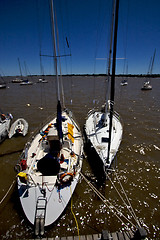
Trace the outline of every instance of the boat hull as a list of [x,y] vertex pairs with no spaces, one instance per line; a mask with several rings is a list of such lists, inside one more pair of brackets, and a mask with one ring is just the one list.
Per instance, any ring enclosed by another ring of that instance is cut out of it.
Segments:
[[10,138],[15,135],[21,135],[26,136],[26,135],[28,131],[28,124],[26,120],[22,118],[20,118],[16,120],[11,126],[8,136]]
[[106,118],[107,124],[103,125],[102,123],[103,113],[99,112],[95,112],[93,113],[88,115],[84,129],[85,131],[87,141],[91,147],[92,149],[93,147],[102,162],[105,172],[105,169],[110,167],[115,157],[119,147],[122,139],[123,127],[118,115],[116,117],[115,113],[113,116],[112,133],[109,158],[107,158],[108,154],[109,134],[109,113],[107,113],[107,117]]
[[[83,143],[82,136],[79,128],[75,121],[65,112],[63,112],[62,115],[65,120],[62,124],[64,136],[64,139],[60,153],[58,158],[53,157],[51,153],[51,144],[53,139],[55,138],[57,139],[57,136],[53,135],[51,137],[50,132],[56,131],[56,118],[44,126],[44,128],[35,137],[30,145],[23,151],[25,155],[27,151],[27,159],[21,157],[21,162],[17,166],[19,174],[17,178],[19,198],[25,215],[31,224],[34,225],[36,224],[36,220],[41,218],[43,215],[44,226],[48,226],[55,222],[61,215],[65,209],[73,193],[78,182],[79,176],[81,169],[82,165]],[[57,159],[60,169],[55,173],[49,171],[55,169],[55,165],[53,165]],[[45,205],[40,211],[38,205],[39,199],[45,200]],[[73,134],[68,134],[69,129],[67,127],[67,123],[71,124],[73,130]],[[42,136],[42,132],[46,133],[48,131],[48,141],[46,135]],[[68,180],[62,181],[62,176],[68,177]],[[52,156],[51,163],[49,157],[47,160],[47,156]],[[26,161],[26,166],[22,165],[21,163]],[[50,172],[48,174],[43,173],[43,171],[48,171]],[[70,135],[74,135],[74,142]],[[52,139],[49,143],[49,138],[53,138]],[[64,159],[62,162],[62,154]],[[46,130],[50,127],[50,130]],[[26,177],[20,176],[22,175]]]
[[10,121],[12,121],[10,119],[6,119],[6,120],[0,122],[0,143],[6,139],[4,138],[7,138],[10,125]]
[[[55,222],[61,215],[62,214],[71,198],[72,194],[74,191],[76,187],[79,178],[79,174],[77,174],[77,175],[71,184],[71,185],[59,190],[57,189],[59,188],[53,186],[48,187],[48,190],[46,187],[46,196],[47,202],[46,206],[45,219],[44,226],[48,226]],[[22,208],[28,221],[33,225],[35,225],[36,210],[37,200],[39,197],[43,197],[43,195],[40,190],[38,186],[34,187],[33,186],[28,188],[29,187],[22,184],[21,183],[19,179],[18,182],[18,188],[19,196]],[[53,187],[55,188],[52,192]]]

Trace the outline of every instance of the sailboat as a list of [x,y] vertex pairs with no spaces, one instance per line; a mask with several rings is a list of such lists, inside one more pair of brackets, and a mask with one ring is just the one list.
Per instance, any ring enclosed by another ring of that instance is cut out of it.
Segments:
[[40,63],[41,75],[42,77],[38,79],[37,83],[47,83],[49,82],[45,79],[44,74],[44,69],[42,65],[42,61],[41,56],[42,58],[41,51],[40,49]]
[[[125,86],[128,85],[128,82],[126,78],[121,81],[121,86]],[[127,63],[126,70],[126,75],[128,75],[128,65]]]
[[26,63],[24,61],[25,70],[27,78],[27,79],[23,80],[20,84],[21,86],[28,85],[33,85],[33,82],[28,79],[27,69]]
[[0,84],[0,89],[3,89],[7,87],[5,86],[7,86],[5,81],[1,75],[0,76],[1,79]]
[[[154,52],[153,58],[151,57],[149,66],[147,75],[150,75],[151,76],[153,69],[154,61],[156,52],[156,48]],[[149,79],[146,79],[144,82],[142,87],[141,90],[152,90],[152,86]]]
[[50,6],[51,10],[52,30],[54,57],[54,64],[57,82],[57,115],[43,127],[39,133],[34,138],[32,142],[27,143],[18,164],[14,168],[19,172],[17,176],[17,182],[19,197],[25,215],[29,221],[34,227],[35,235],[44,235],[44,227],[48,226],[55,222],[60,217],[72,196],[78,182],[82,165],[83,141],[80,129],[73,116],[72,112],[66,109],[63,110],[61,106],[60,85],[57,63],[57,40],[55,28],[55,18],[53,4],[52,0],[51,1]]
[[23,80],[21,68],[20,59],[18,57],[18,61],[20,73],[21,78],[16,77],[16,78],[12,80],[12,83],[21,83]]
[[[114,5],[113,15],[112,20],[112,27],[110,45],[108,68],[108,78],[110,85],[110,101],[107,96],[105,105],[103,106],[101,111],[95,111],[93,108],[88,114],[85,124],[84,128],[87,142],[89,146],[95,152],[98,157],[99,161],[102,165],[104,173],[110,168],[113,161],[115,157],[121,142],[123,129],[119,114],[113,111],[114,103],[114,88],[115,82],[116,48],[117,37],[118,17],[118,12],[119,0],[117,0]],[[110,77],[111,54],[113,54],[112,72]],[[114,31],[114,44],[113,41],[113,29]],[[112,44],[113,46],[113,53],[112,53]],[[106,97],[108,94],[106,92]]]

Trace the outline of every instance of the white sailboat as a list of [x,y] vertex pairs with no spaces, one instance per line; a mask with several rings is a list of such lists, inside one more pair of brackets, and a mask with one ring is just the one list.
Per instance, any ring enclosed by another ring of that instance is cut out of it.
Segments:
[[6,83],[3,77],[0,75],[0,89],[3,89],[7,87]]
[[[94,109],[89,112],[86,121],[84,129],[85,129],[86,136],[87,142],[92,149],[96,152],[102,164],[104,172],[110,167],[112,162],[115,157],[121,142],[123,129],[122,124],[120,120],[120,116],[115,112],[113,111],[114,101],[114,93],[115,75],[116,53],[116,40],[117,36],[118,14],[118,4],[116,1],[114,8],[114,12],[112,20],[112,26],[114,26],[114,43],[112,43],[113,27],[112,28],[109,56],[108,71],[108,76],[111,87],[110,86],[111,91],[110,96],[110,101],[106,100],[106,104],[103,107],[101,111],[95,111]],[[111,56],[112,44],[113,46],[113,51],[112,74],[110,77],[110,72]]]
[[[128,85],[128,81],[127,81],[126,77],[125,77],[121,82],[121,86],[127,86]],[[127,63],[126,70],[126,76],[128,75],[128,65]]]
[[16,77],[16,78],[12,80],[12,83],[21,83],[23,80],[21,67],[20,60],[18,57],[18,61],[20,73],[21,78]]
[[[151,77],[152,73],[154,64],[154,61],[156,52],[156,48],[153,55],[153,60],[151,56],[151,58],[149,66],[147,75],[150,75]],[[141,90],[152,90],[152,86],[149,79],[146,79],[144,82],[142,87]]]
[[53,2],[51,1],[51,14],[54,49],[54,60],[57,79],[57,87],[58,91],[57,98],[57,116],[47,123],[35,137],[32,142],[26,144],[26,146],[23,152],[19,163],[16,167],[17,171],[19,171],[17,178],[19,196],[22,207],[25,214],[30,223],[35,226],[35,235],[43,235],[44,231],[44,227],[54,223],[60,216],[63,212],[72,196],[79,179],[82,163],[83,142],[80,129],[74,119],[71,111],[61,110],[59,79],[58,73],[57,62],[56,33],[54,23],[54,15]]

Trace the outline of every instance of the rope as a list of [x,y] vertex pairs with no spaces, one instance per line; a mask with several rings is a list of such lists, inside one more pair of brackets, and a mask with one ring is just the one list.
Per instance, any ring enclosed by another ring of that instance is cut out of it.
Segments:
[[15,179],[10,186],[7,192],[0,202],[1,205],[2,203],[5,199],[9,193],[15,182]]
[[133,217],[137,223],[139,227],[141,227],[140,224],[140,223],[138,219],[132,206],[126,193],[120,181],[116,172],[115,170],[115,174],[117,179],[119,183],[126,198],[131,209],[131,210],[128,208]]
[[[128,230],[128,227],[122,220],[114,211],[115,210],[125,219],[134,227],[136,228],[136,226],[126,217],[114,206],[110,203],[110,201],[103,196],[92,184],[88,181],[82,173],[80,173],[83,178],[86,182],[97,195],[102,201],[109,209],[119,220],[121,223],[122,221],[123,226],[124,224],[125,226]],[[108,201],[108,205],[107,203]]]
[[77,230],[79,239],[80,240],[79,229],[78,223],[75,215],[73,211],[73,205],[72,192],[71,187],[70,185],[71,197],[71,211],[76,223]]

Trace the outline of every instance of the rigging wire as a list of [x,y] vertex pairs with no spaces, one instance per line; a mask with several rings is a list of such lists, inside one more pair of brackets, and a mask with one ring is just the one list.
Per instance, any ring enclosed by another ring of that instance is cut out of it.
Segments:
[[[61,24],[62,36],[62,38],[63,42],[62,40],[63,45],[65,61],[66,69],[66,74],[68,74],[68,69],[67,58],[65,57],[70,56],[71,58],[71,80],[70,84],[71,88],[71,92],[70,96],[72,96],[72,85],[73,87],[72,78],[72,59],[70,43],[70,31],[68,30],[69,28],[68,12],[68,8],[67,1],[65,1],[65,7],[61,8],[61,0],[59,5],[60,7]],[[63,8],[63,13],[65,9],[66,13],[65,11],[65,16],[66,14],[65,19],[66,19],[65,24],[67,26],[67,30],[69,33],[68,32],[69,38],[67,35],[64,30],[64,14],[62,14],[62,10]],[[69,54],[66,54],[66,45],[67,47],[67,52],[69,49]],[[72,103],[72,98],[71,100],[71,105]]]
[[[39,45],[40,51],[39,49],[40,63],[40,68],[41,76],[45,77],[44,76],[44,68],[42,62],[42,53],[41,55],[42,49],[42,32],[40,24],[40,19],[41,13],[40,15],[40,10],[38,2],[38,0],[36,2],[36,8],[37,12],[36,10],[37,24],[38,33],[39,41]],[[41,103],[40,107],[41,111],[43,108],[43,104],[45,107],[45,109],[49,109],[47,108],[46,99],[46,93],[45,88],[41,83],[40,87],[41,95]],[[44,105],[43,102],[43,98],[44,100]],[[43,16],[44,18],[44,13]]]
[[132,206],[130,201],[129,200],[129,199],[120,181],[116,172],[115,170],[115,174],[118,181],[125,196],[128,202],[131,209],[131,212],[129,208],[128,208],[130,212],[134,218],[140,228],[141,226],[138,219]]
[[4,200],[5,200],[13,186],[15,182],[15,181],[14,179],[8,190],[2,199],[1,199],[0,203],[1,205]]
[[96,61],[98,49],[98,37],[99,37],[98,33],[100,20],[100,13],[101,5],[101,1],[99,1],[98,14],[97,28],[96,35],[96,47],[94,59],[94,79],[93,94],[94,98],[93,102],[94,106],[96,102],[96,93],[95,88],[96,90],[95,80],[96,66]]
[[120,218],[122,217],[131,224],[132,227],[136,228],[135,224],[134,224],[122,213],[114,206],[113,205],[109,200],[104,197],[106,196],[104,196],[98,191],[94,185],[90,183],[82,173],[80,173],[80,174],[86,182],[90,187],[102,201],[109,209],[118,219],[128,230],[128,225],[124,223],[124,221]]
[[[125,36],[125,32],[124,35],[124,62],[123,71],[123,75],[125,73],[126,69],[127,65],[126,67],[127,62],[126,64],[127,57],[126,59],[127,55],[127,44],[128,40],[127,42],[128,36],[128,26],[129,12],[129,0],[127,1],[128,3],[127,8],[127,12],[126,27],[126,38]],[[125,25],[124,23],[123,26]]]

